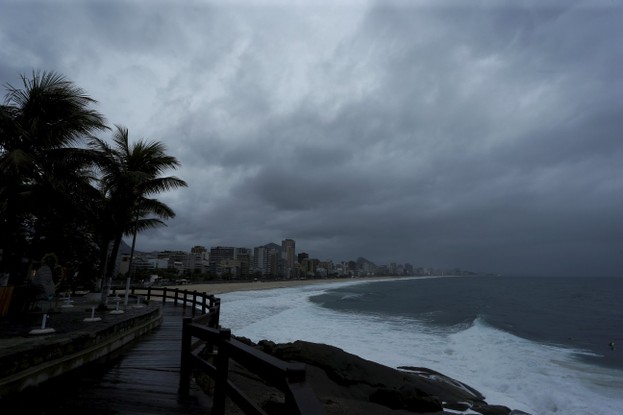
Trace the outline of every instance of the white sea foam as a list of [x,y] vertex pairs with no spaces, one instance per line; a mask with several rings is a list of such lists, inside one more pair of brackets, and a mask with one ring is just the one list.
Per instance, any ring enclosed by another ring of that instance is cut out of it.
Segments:
[[335,312],[311,303],[308,298],[336,285],[311,286],[274,290],[222,294],[222,325],[231,328],[234,334],[248,337],[255,341],[269,339],[278,342],[290,342],[298,339],[330,344],[365,358],[393,367],[406,365],[427,367],[466,383],[483,393],[489,403],[505,405],[537,415],[551,415],[563,413],[567,415],[607,415],[619,413],[623,403],[623,373],[586,364],[574,360],[574,355],[580,351],[540,344],[517,337],[489,326],[478,318],[472,325],[447,329],[436,329],[410,318]]

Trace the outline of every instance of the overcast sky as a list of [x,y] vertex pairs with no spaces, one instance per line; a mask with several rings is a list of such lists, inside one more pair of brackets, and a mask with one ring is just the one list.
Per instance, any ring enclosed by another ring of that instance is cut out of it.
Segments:
[[0,83],[20,85],[19,75],[41,70],[61,72],[94,98],[110,124],[128,126],[131,139],[161,140],[183,166],[172,173],[186,180],[190,187],[160,195],[178,214],[165,228],[138,235],[139,250],[190,249],[193,245],[252,247],[289,238],[312,257],[337,261],[364,257],[378,264],[409,262],[417,266],[452,267],[508,274],[621,275],[623,258],[623,1],[608,1],[328,1],[27,1],[0,0]]

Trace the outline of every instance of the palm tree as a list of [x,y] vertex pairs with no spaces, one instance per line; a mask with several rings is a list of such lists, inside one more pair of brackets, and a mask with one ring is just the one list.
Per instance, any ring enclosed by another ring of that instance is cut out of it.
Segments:
[[[126,235],[134,235],[140,231],[164,225],[163,219],[173,218],[175,214],[170,207],[152,197],[164,191],[187,186],[186,182],[174,176],[161,176],[166,170],[178,168],[179,164],[177,158],[167,155],[163,144],[155,141],[148,142],[141,140],[130,145],[127,129],[117,125],[113,135],[113,146],[100,139],[92,138],[90,148],[99,154],[100,179],[100,187],[102,198],[101,209],[102,241],[106,246],[104,252],[108,252],[108,246],[112,241],[112,248],[103,275],[107,282],[113,275],[115,263],[122,237]],[[107,294],[104,288],[102,295],[103,300]]]
[[32,77],[22,76],[22,88],[6,85],[7,92],[4,103],[0,108],[0,245],[3,250],[3,268],[9,269],[19,262],[19,257],[37,255],[36,248],[38,242],[52,240],[45,228],[51,223],[64,223],[69,219],[76,220],[75,210],[78,206],[75,202],[85,190],[91,186],[90,175],[91,158],[89,150],[74,146],[97,131],[106,129],[104,117],[90,107],[97,102],[63,76],[53,72],[33,72]]

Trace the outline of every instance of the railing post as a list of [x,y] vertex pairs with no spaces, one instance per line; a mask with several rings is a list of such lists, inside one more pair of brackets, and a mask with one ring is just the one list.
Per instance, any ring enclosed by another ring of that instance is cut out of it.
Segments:
[[202,296],[202,306],[201,310],[202,314],[206,314],[207,306],[207,297],[205,293]]
[[151,286],[148,286],[147,293],[147,300],[149,301],[151,297]]
[[225,344],[227,342],[231,339],[231,329],[219,329],[218,350],[215,362],[216,371],[215,382],[214,400],[213,401],[212,415],[224,415],[228,376],[228,367],[229,363],[228,348]]
[[164,287],[162,291],[162,303],[165,304],[167,296],[167,287]]
[[176,288],[175,291],[174,300],[174,304],[176,307],[178,303],[179,293],[179,289]]
[[220,298],[216,298],[215,301],[216,308],[215,319],[215,328],[218,328],[220,324]]
[[292,387],[296,387],[296,384],[300,385],[305,382],[306,374],[305,366],[301,364],[291,364],[286,370],[285,379],[288,386],[285,395],[285,408],[288,413],[297,414],[297,415],[301,413],[298,403],[293,395]]
[[184,318],[183,320],[182,335],[180,369],[180,376],[178,389],[178,393],[186,397],[189,393],[191,376],[190,358],[192,339],[190,333],[189,325],[192,323],[192,318]]
[[192,304],[192,316],[194,317],[196,312],[197,292],[196,290],[193,291]]

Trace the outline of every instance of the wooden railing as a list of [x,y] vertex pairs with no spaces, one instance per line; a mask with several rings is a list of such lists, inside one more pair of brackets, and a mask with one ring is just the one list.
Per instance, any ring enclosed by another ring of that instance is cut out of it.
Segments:
[[[326,415],[325,410],[306,381],[306,372],[305,365],[301,363],[289,363],[264,353],[231,337],[231,330],[203,323],[201,317],[196,318],[185,318],[183,322],[181,365],[179,391],[181,395],[188,395],[193,368],[201,371],[215,380],[212,415],[223,415],[225,411],[225,401],[228,396],[246,415],[268,415],[259,406],[246,396],[244,392],[229,379],[229,363],[233,360],[285,394],[285,413],[296,415]],[[207,353],[212,358],[203,358]]]
[[[175,306],[181,304],[184,308],[191,307],[192,316],[194,317],[199,311],[204,322],[209,315],[211,322],[210,326],[218,327],[220,312],[220,299],[211,294],[196,291],[182,290],[177,288],[159,287],[129,287],[129,294],[138,297],[144,297],[147,301],[153,298],[157,298],[161,299],[163,304],[168,301],[172,302]],[[120,295],[125,294],[125,288],[121,287],[111,287],[111,295]]]
[[[225,402],[228,396],[246,415],[268,415],[258,405],[248,398],[242,390],[229,379],[229,363],[233,360],[268,383],[284,393],[287,414],[300,415],[325,415],[326,411],[306,381],[306,370],[304,364],[286,362],[262,352],[231,337],[231,330],[219,327],[220,299],[212,295],[200,292],[163,287],[130,287],[128,294],[135,296],[142,296],[149,301],[153,298],[162,299],[162,303],[171,302],[175,305],[191,306],[193,317],[184,318],[182,332],[181,359],[179,390],[180,395],[188,395],[193,369],[199,369],[215,381],[212,415],[223,415],[225,411]],[[126,290],[122,287],[111,287],[111,295],[123,295]],[[213,359],[204,358],[206,354],[212,355]],[[212,353],[204,353],[207,349]]]

